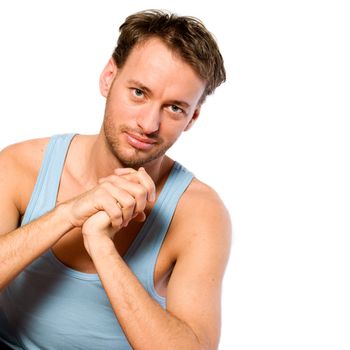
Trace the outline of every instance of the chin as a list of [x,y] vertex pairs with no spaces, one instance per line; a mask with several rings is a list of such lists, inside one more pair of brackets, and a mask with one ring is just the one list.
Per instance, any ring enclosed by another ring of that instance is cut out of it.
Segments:
[[169,147],[162,147],[161,149],[155,150],[151,153],[146,153],[140,152],[136,150],[132,150],[131,152],[127,152],[131,150],[124,152],[116,150],[115,150],[114,154],[117,158],[123,165],[125,167],[129,167],[137,169],[142,166],[144,166],[163,157]]
[[119,161],[123,164],[124,167],[128,167],[137,169],[142,166],[146,165],[151,162],[159,158],[164,154],[160,155],[157,154],[157,155],[142,157],[132,156],[134,157],[125,157],[121,156],[117,157]]
[[128,167],[137,169],[142,166],[146,165],[151,162],[163,157],[168,149],[173,145],[171,144],[165,144],[163,143],[155,146],[155,148],[149,151],[144,151],[138,150],[127,144],[123,144],[123,140],[119,140],[116,138],[112,138],[107,132],[106,137],[107,144],[110,150],[123,167]]
[[143,166],[148,163],[148,160],[139,159],[129,158],[126,159],[121,157],[118,159],[125,168],[132,168],[136,169],[136,170],[142,166]]

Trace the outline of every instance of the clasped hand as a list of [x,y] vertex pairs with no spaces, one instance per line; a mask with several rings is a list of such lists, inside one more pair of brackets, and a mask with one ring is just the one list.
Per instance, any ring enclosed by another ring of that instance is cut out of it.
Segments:
[[155,189],[155,184],[142,166],[138,171],[131,168],[122,168],[116,169],[112,175],[100,179],[98,185],[92,189],[69,201],[70,209],[70,220],[73,227],[81,227],[85,246],[90,254],[86,240],[107,239],[112,240],[117,232],[122,228],[127,226],[131,220],[142,222],[146,217],[144,211],[148,202],[153,202],[156,196]]

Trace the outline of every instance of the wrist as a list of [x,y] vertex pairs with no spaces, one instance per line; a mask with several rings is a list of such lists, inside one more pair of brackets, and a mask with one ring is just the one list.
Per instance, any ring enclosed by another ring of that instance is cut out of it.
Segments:
[[68,203],[61,203],[55,207],[54,211],[57,216],[59,221],[63,226],[65,232],[67,232],[75,227],[74,226],[71,221],[70,219],[70,209]]
[[84,245],[91,258],[95,258],[99,256],[105,256],[110,254],[114,254],[117,252],[113,241],[110,237],[103,235],[83,235],[84,243]]

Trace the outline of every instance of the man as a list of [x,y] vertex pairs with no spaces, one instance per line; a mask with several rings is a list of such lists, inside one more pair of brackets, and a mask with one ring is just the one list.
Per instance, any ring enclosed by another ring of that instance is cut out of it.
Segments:
[[0,341],[13,349],[214,349],[218,346],[220,330],[220,305],[221,283],[230,248],[230,220],[226,209],[216,193],[179,164],[166,156],[166,152],[182,133],[192,127],[199,115],[203,101],[226,79],[223,61],[214,38],[198,20],[149,9],[129,16],[121,27],[117,47],[100,76],[100,90],[106,101],[104,121],[99,135],[57,135],[51,138],[32,140],[10,146],[0,153],[0,281],[1,291],[0,308]]

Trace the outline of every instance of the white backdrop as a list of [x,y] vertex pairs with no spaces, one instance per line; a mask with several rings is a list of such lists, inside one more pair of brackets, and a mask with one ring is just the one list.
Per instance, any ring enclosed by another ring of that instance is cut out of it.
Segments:
[[0,148],[21,140],[68,132],[97,133],[102,120],[104,101],[98,90],[98,77],[115,44],[119,25],[129,13],[148,8],[165,8],[181,14],[198,16],[216,36],[226,62],[228,80],[205,104],[196,126],[171,150],[171,155],[193,171],[197,177],[213,186],[220,194],[231,213],[234,231],[231,258],[226,272],[223,294],[223,325],[220,350],[267,349],[350,349],[349,214],[350,205],[349,128],[350,106],[350,51],[349,47],[350,17],[347,1],[275,0],[216,1],[206,4],[187,1],[117,1],[107,0],[15,1],[0,2]]

